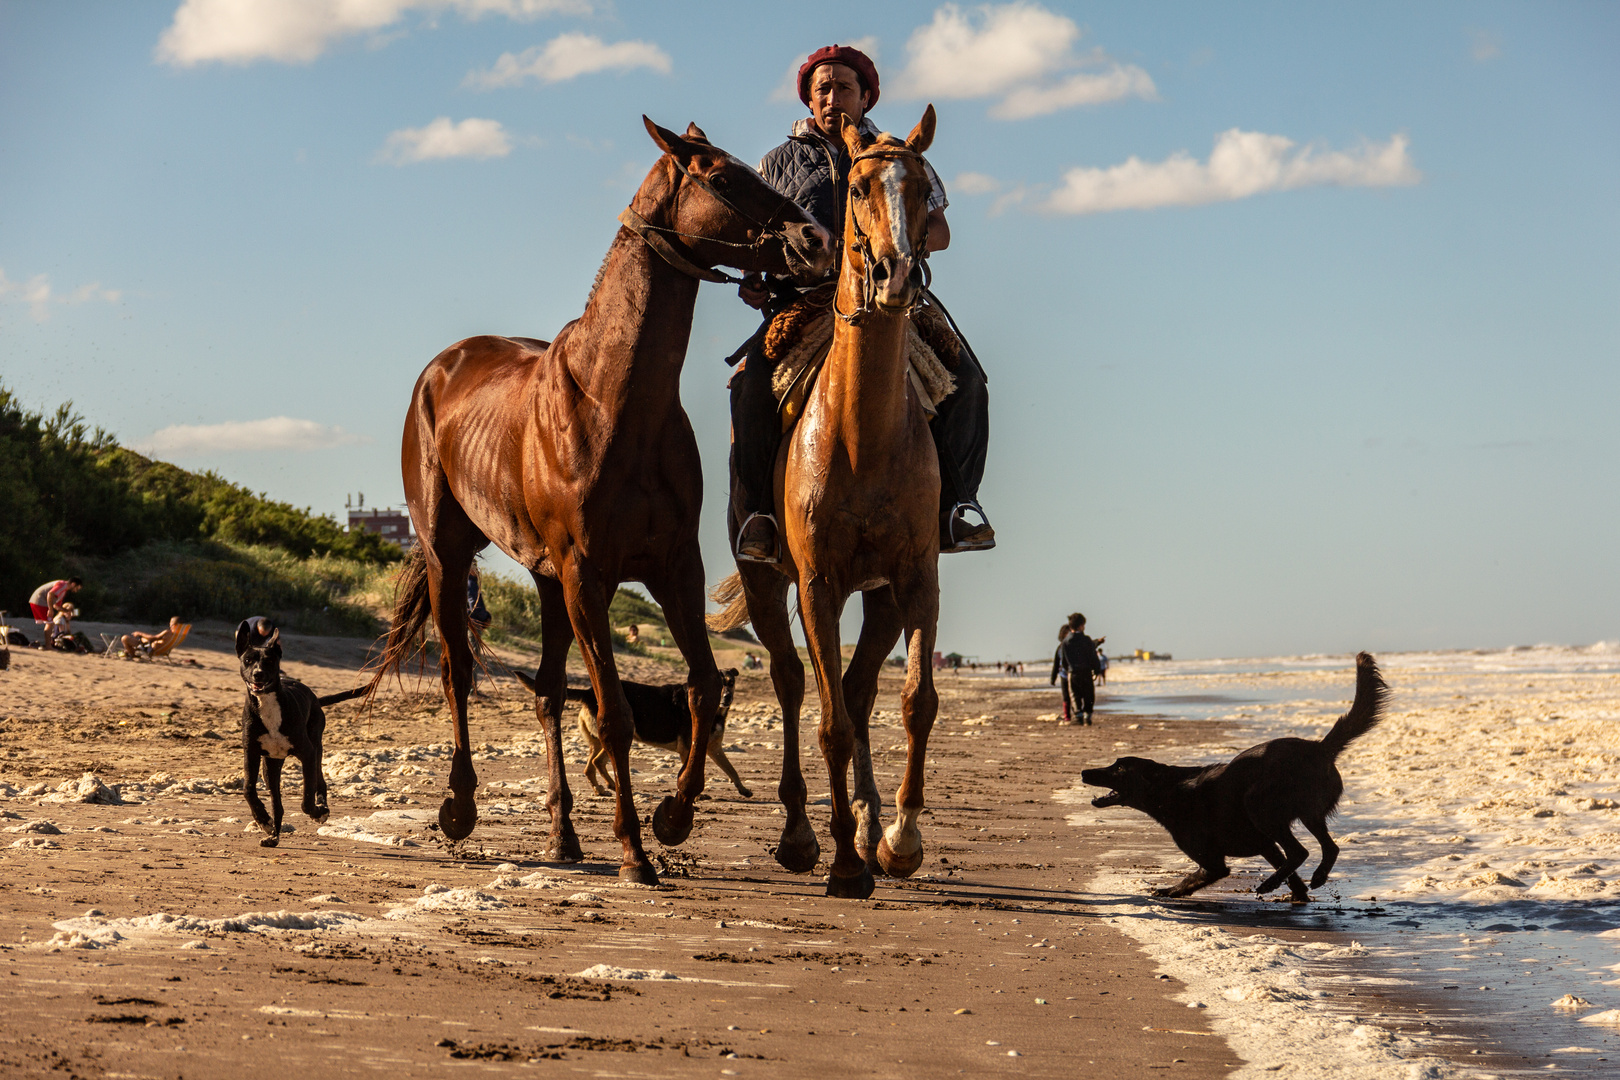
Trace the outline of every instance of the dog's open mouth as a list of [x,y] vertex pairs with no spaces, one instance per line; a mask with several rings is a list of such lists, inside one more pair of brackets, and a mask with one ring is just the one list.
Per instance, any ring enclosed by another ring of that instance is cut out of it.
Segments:
[[1097,808],[1105,808],[1121,804],[1121,797],[1119,791],[1111,790],[1104,794],[1093,799],[1091,804]]

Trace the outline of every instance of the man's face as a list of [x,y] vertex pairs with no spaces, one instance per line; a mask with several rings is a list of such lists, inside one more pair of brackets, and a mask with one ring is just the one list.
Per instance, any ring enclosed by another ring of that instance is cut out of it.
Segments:
[[857,123],[863,118],[868,99],[854,70],[846,65],[835,63],[824,63],[812,72],[810,83],[810,103],[815,122],[824,134],[832,135],[834,114],[841,112]]

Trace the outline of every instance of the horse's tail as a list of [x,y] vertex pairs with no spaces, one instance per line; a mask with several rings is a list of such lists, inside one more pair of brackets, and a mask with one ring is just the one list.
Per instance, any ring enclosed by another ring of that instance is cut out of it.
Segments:
[[382,656],[364,692],[368,704],[388,673],[399,671],[405,663],[422,650],[425,643],[424,630],[431,617],[428,574],[425,554],[419,544],[404,558],[396,581],[394,605]]
[[722,606],[722,610],[708,615],[705,620],[710,630],[721,633],[742,627],[750,621],[745,592],[740,572],[735,572],[717,585],[709,594],[711,600]]
[[1339,719],[1320,743],[1335,759],[1351,741],[1365,734],[1380,722],[1390,692],[1372,656],[1362,651],[1357,657],[1357,682],[1355,696],[1350,710]]

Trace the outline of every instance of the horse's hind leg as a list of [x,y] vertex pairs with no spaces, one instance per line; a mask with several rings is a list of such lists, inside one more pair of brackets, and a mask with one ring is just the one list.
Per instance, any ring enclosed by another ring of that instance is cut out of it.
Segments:
[[432,542],[427,549],[429,599],[441,649],[441,680],[447,703],[451,706],[454,726],[454,747],[448,784],[452,795],[442,803],[439,815],[440,826],[448,840],[460,840],[470,835],[477,821],[475,794],[478,780],[471,758],[467,708],[475,661],[468,638],[468,614],[466,604],[466,582],[478,544],[471,543],[444,519],[453,514],[461,519],[468,531],[474,528],[451,500],[448,507],[442,501]]
[[533,577],[541,600],[542,649],[540,664],[536,674],[536,714],[547,747],[548,779],[547,809],[550,817],[551,831],[545,854],[548,862],[577,862],[583,858],[581,846],[571,821],[573,799],[566,775],[561,719],[566,697],[566,659],[574,638],[562,587],[558,581],[535,573]]
[[576,554],[563,560],[558,570],[577,642],[592,682],[598,705],[597,714],[600,737],[612,756],[616,782],[614,831],[624,850],[618,877],[633,884],[658,885],[657,874],[644,851],[630,777],[629,752],[633,736],[633,722],[628,703],[621,688],[613,656],[608,611],[609,595],[616,583],[605,581],[587,559]]
[[856,818],[856,844],[858,852],[874,873],[883,872],[876,856],[881,838],[881,798],[874,778],[869,728],[883,663],[903,631],[902,619],[891,589],[885,586],[863,593],[863,622],[857,646],[842,680],[844,697],[854,728],[854,780],[851,805]]
[[806,814],[807,793],[800,756],[800,716],[805,690],[805,671],[792,637],[787,603],[788,579],[772,569],[753,564],[739,566],[752,626],[771,659],[770,673],[783,718],[783,759],[778,793],[785,817],[785,824],[774,856],[781,866],[796,874],[812,871],[820,856],[819,844]]
[[712,725],[720,702],[721,678],[709,644],[704,615],[704,573],[697,545],[692,543],[684,556],[672,560],[667,581],[646,582],[654,600],[662,606],[672,638],[688,665],[687,693],[691,722],[690,743],[674,796],[666,796],[653,814],[652,825],[655,836],[666,846],[684,843],[691,831],[695,802],[703,791]]
[[850,805],[849,771],[854,749],[854,730],[843,696],[839,619],[843,598],[835,587],[824,578],[808,575],[800,580],[801,613],[822,704],[819,740],[827,768],[832,801],[830,830],[836,845],[827,880],[827,894],[834,897],[864,899],[874,891],[873,876],[854,846],[855,818]]
[[895,583],[895,594],[903,614],[908,639],[906,683],[902,692],[902,714],[908,737],[906,768],[896,800],[896,817],[879,844],[878,858],[885,871],[893,877],[907,878],[920,867],[924,853],[917,821],[923,808],[927,744],[938,710],[938,695],[933,683],[932,655],[936,636],[939,605],[937,563],[929,559],[920,565],[912,580]]

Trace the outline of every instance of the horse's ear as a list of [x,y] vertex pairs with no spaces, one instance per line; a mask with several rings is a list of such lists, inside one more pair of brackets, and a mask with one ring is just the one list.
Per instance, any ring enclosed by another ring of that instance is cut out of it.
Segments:
[[867,143],[857,123],[851,121],[846,114],[840,112],[834,114],[834,121],[838,129],[835,133],[835,137],[840,137],[852,157],[866,149]]
[[700,140],[706,143],[711,142],[704,131],[693,122],[690,122],[684,134],[685,138],[689,139]]
[[936,114],[933,105],[929,103],[921,119],[906,140],[906,146],[911,150],[919,154],[924,153],[930,146],[934,137],[936,125]]
[[694,145],[681,136],[656,124],[644,115],[643,120],[650,136],[658,147],[684,164],[703,149]]

